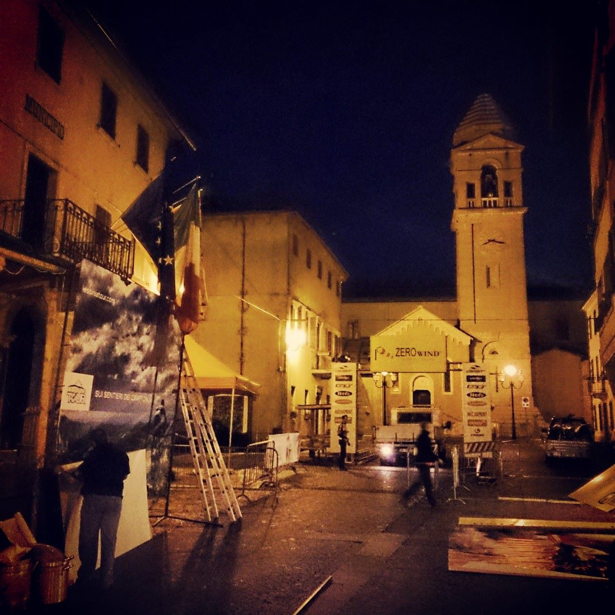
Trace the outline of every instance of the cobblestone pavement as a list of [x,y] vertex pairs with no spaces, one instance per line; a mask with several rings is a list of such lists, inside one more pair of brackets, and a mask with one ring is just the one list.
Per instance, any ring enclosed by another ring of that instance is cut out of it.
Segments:
[[537,440],[512,443],[503,449],[501,469],[494,480],[480,481],[470,472],[463,472],[463,484],[453,491],[451,469],[441,469],[438,478],[438,505],[434,510],[422,499],[406,503],[399,497],[413,476],[404,469],[371,465],[351,466],[349,472],[340,472],[335,466],[299,464],[285,473],[279,490],[249,493],[242,499],[242,521],[217,527],[194,521],[202,517],[198,491],[186,475],[183,486],[174,487],[169,504],[170,518],[160,518],[161,502],[153,502],[154,539],[117,559],[117,584],[105,594],[78,595],[72,590],[66,602],[46,608],[63,613],[95,613],[189,615],[198,613],[292,615],[321,584],[326,586],[303,611],[309,614],[344,615],[415,613],[419,614],[495,612],[504,615],[520,612],[570,614],[581,604],[597,605],[608,598],[608,582],[571,581],[455,572],[448,571],[448,538],[462,516],[615,522],[615,516],[568,500],[566,494],[587,481],[593,468],[565,467],[554,469],[545,466]]

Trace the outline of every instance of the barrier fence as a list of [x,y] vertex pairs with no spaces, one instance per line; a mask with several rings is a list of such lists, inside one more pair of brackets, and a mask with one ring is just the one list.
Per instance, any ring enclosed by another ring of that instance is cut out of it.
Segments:
[[277,451],[270,441],[266,440],[249,444],[246,448],[243,453],[236,458],[237,463],[236,472],[242,474],[241,485],[241,490],[237,497],[244,497],[249,500],[247,492],[264,489],[269,489],[277,491],[278,485],[279,456]]

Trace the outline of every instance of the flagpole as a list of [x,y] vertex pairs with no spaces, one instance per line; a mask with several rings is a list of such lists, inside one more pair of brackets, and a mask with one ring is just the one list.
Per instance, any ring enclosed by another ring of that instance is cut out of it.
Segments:
[[173,469],[174,449],[176,437],[176,427],[178,411],[180,401],[181,381],[184,361],[183,361],[185,349],[185,334],[182,333],[179,357],[179,363],[177,387],[174,414],[172,424],[170,449],[169,458],[169,463],[167,481],[167,490],[164,517],[169,517],[170,492],[173,473]]
[[172,194],[176,194],[184,188],[188,186],[193,184],[201,179],[201,175],[197,175],[191,180],[185,183],[181,186],[174,190],[173,190]]

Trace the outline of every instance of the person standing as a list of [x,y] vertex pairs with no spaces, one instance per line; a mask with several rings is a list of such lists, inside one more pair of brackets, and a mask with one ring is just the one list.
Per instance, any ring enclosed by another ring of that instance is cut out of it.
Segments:
[[433,449],[433,443],[428,430],[428,424],[424,421],[421,425],[421,432],[416,441],[416,445],[417,453],[414,459],[414,463],[419,473],[419,477],[414,482],[404,493],[405,498],[408,498],[415,494],[422,485],[424,488],[427,499],[432,507],[436,507],[436,500],[433,491],[433,487],[431,479],[431,467],[438,462],[438,458]]
[[90,437],[94,444],[77,471],[77,477],[83,481],[81,492],[83,499],[80,521],[79,546],[79,555],[81,562],[77,580],[80,585],[89,584],[94,578],[98,552],[99,536],[101,548],[100,584],[105,590],[113,584],[113,574],[117,533],[121,512],[124,482],[130,471],[128,455],[110,442],[104,429],[98,428],[91,432]]
[[338,438],[340,450],[338,461],[338,466],[340,470],[345,471],[347,470],[345,463],[347,455],[347,447],[349,444],[348,432],[347,423],[347,415],[343,415],[341,421],[340,425],[338,429]]

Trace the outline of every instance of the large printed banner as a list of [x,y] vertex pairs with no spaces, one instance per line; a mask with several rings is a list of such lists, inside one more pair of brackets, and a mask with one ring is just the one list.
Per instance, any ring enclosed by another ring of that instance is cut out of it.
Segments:
[[356,425],[357,403],[357,363],[332,362],[331,393],[331,430],[329,451],[336,453],[340,450],[337,432],[344,416],[346,416],[346,426],[350,443],[347,448],[348,453],[356,453]]
[[462,378],[462,414],[464,443],[487,442],[492,440],[491,408],[491,404],[487,371],[477,364],[469,363],[463,365]]
[[371,361],[371,370],[375,372],[428,372],[432,373],[445,372],[447,368],[446,357],[446,337],[442,335],[435,335],[434,329],[425,324],[418,324],[411,327],[408,332],[402,335],[375,335],[370,337]]
[[156,491],[163,489],[166,482],[169,449],[176,398],[179,363],[179,334],[172,321],[160,319],[157,295],[134,283],[127,285],[116,275],[87,261],[83,261],[76,295],[72,331],[61,395],[61,415],[58,449],[62,463],[81,460],[89,445],[88,434],[92,428],[103,427],[111,439],[127,451],[147,449],[149,456],[148,486]]

